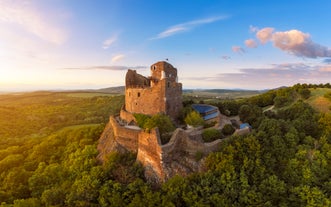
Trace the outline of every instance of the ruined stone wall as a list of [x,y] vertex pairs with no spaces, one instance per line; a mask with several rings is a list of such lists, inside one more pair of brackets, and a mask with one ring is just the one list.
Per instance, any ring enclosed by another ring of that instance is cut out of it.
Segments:
[[125,83],[126,83],[126,87],[149,87],[150,85],[150,80],[147,78],[139,74],[134,70],[131,70],[129,69],[126,74]]
[[158,131],[152,129],[151,133],[141,132],[139,135],[137,160],[144,166],[146,178],[157,183],[163,182],[177,174],[186,175],[193,172],[197,172],[201,170],[201,163],[195,160],[196,153],[199,152],[205,155],[218,150],[223,140],[218,140],[208,143],[203,143],[196,140],[192,140],[184,130],[180,129],[176,129],[168,144],[162,145],[161,144]]
[[162,97],[162,87],[161,83],[159,83],[153,87],[147,88],[127,88],[126,91],[125,102],[126,110],[131,113],[140,113],[150,115],[154,115],[158,113],[166,113],[165,108],[165,100],[163,95]]
[[132,122],[136,122],[136,120],[133,114],[127,111],[126,112],[125,106],[126,105],[124,105],[121,110],[120,113],[120,118],[124,120],[129,124]]
[[[168,143],[164,145],[161,145],[158,129],[152,129],[149,133],[136,128],[128,128],[128,126],[121,126],[113,116],[112,116],[99,140],[98,147],[99,152],[98,159],[104,161],[112,151],[122,152],[129,151],[137,153],[137,160],[144,166],[146,178],[151,181],[157,183],[163,182],[177,174],[185,176],[193,172],[199,172],[201,169],[201,163],[195,160],[195,156],[197,152],[207,155],[211,152],[218,150],[223,140],[219,140],[209,143],[202,143],[200,138],[195,138],[198,136],[196,132],[188,132],[182,129],[176,129]],[[189,133],[194,133],[195,139],[191,139]]]
[[[162,61],[157,63],[156,63],[151,66],[151,77],[145,78],[132,70],[128,70],[126,77],[126,81],[125,102],[126,111],[132,113],[140,113],[150,115],[154,115],[160,113],[164,113],[176,120],[182,108],[182,84],[177,82],[177,69],[167,62]],[[148,80],[149,84],[144,83]]]
[[184,151],[189,154],[193,155],[198,152],[202,152],[206,155],[210,153],[219,149],[222,140],[219,139],[209,143],[204,143],[196,140],[192,140],[189,136],[190,135],[183,130],[178,128],[176,130],[168,143],[162,146],[163,154],[170,154],[176,151]]
[[128,150],[136,153],[138,149],[138,137],[141,130],[136,129],[128,128],[124,126],[119,125],[119,124],[114,117],[110,117],[110,119],[109,121],[111,125],[113,128],[114,138],[117,143]]
[[182,108],[182,85],[181,83],[173,82],[168,81],[168,79],[164,79],[166,87],[165,93],[166,103],[166,114],[170,116],[170,117],[177,118]]
[[159,136],[159,133],[157,129],[153,129],[150,133],[146,132],[141,132],[139,135],[138,147],[137,160],[144,166],[145,170],[145,176],[151,180],[157,183],[161,182],[165,180],[164,171],[164,167],[162,164],[162,151],[161,144]]

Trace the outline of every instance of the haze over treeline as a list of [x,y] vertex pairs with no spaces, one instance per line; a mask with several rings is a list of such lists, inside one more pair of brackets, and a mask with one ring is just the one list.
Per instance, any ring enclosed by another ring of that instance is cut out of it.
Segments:
[[182,206],[200,205],[217,206],[245,206],[252,205],[275,206],[329,206],[331,202],[330,180],[331,176],[330,160],[331,140],[331,84],[307,85],[297,84],[291,87],[283,88],[244,98],[232,99],[203,98],[184,94],[184,102],[185,106],[203,101],[218,107],[221,112],[230,116],[236,116],[253,127],[252,133],[244,136],[229,136],[218,151],[209,155],[205,161],[205,171],[184,177],[176,176],[159,186],[155,186],[145,180],[142,167],[135,160],[135,155],[112,153],[104,165],[97,162],[97,141],[107,122],[109,115],[118,113],[124,101],[123,95],[86,92],[41,92],[0,95],[0,198],[1,206]]

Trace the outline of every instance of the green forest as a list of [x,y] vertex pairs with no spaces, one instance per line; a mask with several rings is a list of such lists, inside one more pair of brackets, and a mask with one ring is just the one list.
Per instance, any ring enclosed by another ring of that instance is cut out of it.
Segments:
[[[178,206],[299,206],[331,206],[331,84],[310,85],[304,84],[297,84],[293,86],[270,91],[251,97],[238,99],[210,100],[210,103],[218,107],[223,114],[230,116],[238,115],[242,121],[251,124],[253,131],[249,135],[228,137],[219,150],[206,156],[204,172],[192,174],[186,177],[175,176],[161,185],[155,185],[145,180],[142,166],[135,159],[137,155],[112,153],[103,165],[97,161],[97,142],[110,116],[118,113],[124,101],[124,96],[98,93],[40,92],[7,94],[0,94],[0,206],[7,206]],[[197,100],[188,100],[184,98],[184,106],[193,103]]]

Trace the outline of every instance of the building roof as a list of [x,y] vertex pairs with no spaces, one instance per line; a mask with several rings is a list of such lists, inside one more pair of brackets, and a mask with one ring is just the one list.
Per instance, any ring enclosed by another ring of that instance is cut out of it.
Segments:
[[192,104],[192,108],[198,112],[202,116],[205,121],[208,120],[215,118],[219,115],[219,111],[217,107],[211,105],[205,104]]
[[210,112],[217,110],[218,110],[218,108],[214,106],[206,104],[192,104],[193,109],[199,112],[200,113],[204,114]]
[[251,129],[252,127],[247,123],[242,123],[244,124],[240,124],[240,129],[249,128]]

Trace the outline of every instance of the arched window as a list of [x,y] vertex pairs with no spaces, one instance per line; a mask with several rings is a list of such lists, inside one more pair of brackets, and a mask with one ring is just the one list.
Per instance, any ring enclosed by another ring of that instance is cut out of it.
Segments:
[[140,92],[139,93],[138,91],[137,96],[140,97]]

